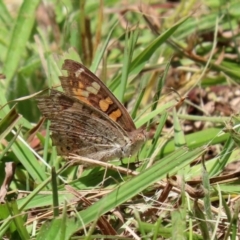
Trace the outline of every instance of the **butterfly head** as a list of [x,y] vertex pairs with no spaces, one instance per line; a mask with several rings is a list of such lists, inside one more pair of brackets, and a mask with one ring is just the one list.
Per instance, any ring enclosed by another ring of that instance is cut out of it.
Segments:
[[146,140],[146,132],[142,129],[137,129],[129,133],[128,143],[125,147],[124,152],[126,153],[123,155],[127,156],[131,156],[137,152],[141,147]]

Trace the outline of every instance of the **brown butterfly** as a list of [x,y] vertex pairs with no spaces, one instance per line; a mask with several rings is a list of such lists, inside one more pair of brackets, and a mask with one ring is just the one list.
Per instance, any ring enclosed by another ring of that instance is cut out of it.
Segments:
[[72,60],[66,59],[61,69],[67,70],[68,75],[59,77],[61,82],[62,87],[65,93],[51,89],[50,96],[44,96],[37,99],[39,108],[43,115],[52,122],[50,128],[52,132],[51,137],[59,155],[67,156],[74,154],[96,160],[107,161],[116,158],[128,157],[135,153],[141,147],[145,140],[145,132],[141,129],[137,129],[132,119],[124,107],[104,84],[102,81],[89,70],[81,64]]

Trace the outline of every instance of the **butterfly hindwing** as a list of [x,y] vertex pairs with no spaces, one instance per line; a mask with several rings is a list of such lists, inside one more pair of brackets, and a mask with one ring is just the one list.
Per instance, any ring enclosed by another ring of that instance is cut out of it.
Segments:
[[[67,155],[70,153],[74,153],[82,156],[91,157],[95,159],[104,161],[107,155],[107,159],[118,156],[121,157],[121,146],[126,144],[127,135],[125,131],[119,127],[117,123],[109,119],[106,115],[95,109],[91,106],[74,98],[68,96],[56,90],[51,90],[50,96],[42,97],[38,99],[38,104],[39,108],[45,117],[52,121],[50,129],[52,133],[53,144],[57,146],[58,152],[62,155]],[[95,156],[96,151],[101,154]]]

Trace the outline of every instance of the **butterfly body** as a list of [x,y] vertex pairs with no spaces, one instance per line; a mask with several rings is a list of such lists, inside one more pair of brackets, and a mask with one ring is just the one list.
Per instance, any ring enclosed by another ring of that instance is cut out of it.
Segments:
[[38,106],[43,115],[52,122],[50,128],[52,135],[53,144],[56,145],[58,154],[65,156],[69,156],[71,154],[75,154],[97,160],[106,161],[116,158],[121,158],[133,155],[142,145],[145,140],[145,134],[143,130],[136,128],[130,116],[123,106],[97,77],[81,64],[70,60],[66,60],[62,68],[68,71],[68,77],[60,77],[64,93],[51,89],[49,96],[45,96],[38,98]]

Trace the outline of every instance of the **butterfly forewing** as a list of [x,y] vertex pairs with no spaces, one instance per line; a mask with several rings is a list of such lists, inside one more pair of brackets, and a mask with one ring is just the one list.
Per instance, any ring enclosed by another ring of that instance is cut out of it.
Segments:
[[73,96],[98,109],[108,115],[112,120],[117,122],[125,131],[132,131],[136,129],[135,125],[130,116],[125,108],[117,99],[108,89],[102,82],[98,77],[81,64],[72,60],[67,59],[64,62],[62,69],[67,70],[68,76],[60,76],[61,83],[64,90],[67,95]]

